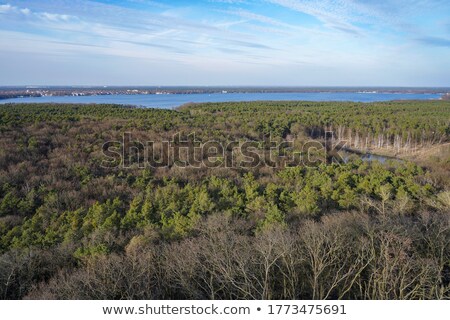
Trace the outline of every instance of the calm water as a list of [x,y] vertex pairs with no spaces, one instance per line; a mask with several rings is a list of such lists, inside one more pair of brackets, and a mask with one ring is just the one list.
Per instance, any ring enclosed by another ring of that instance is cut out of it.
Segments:
[[419,100],[440,99],[440,94],[379,93],[368,93],[334,92],[330,93],[324,92],[316,93],[229,93],[225,94],[221,93],[211,94],[193,94],[127,95],[81,96],[42,97],[20,98],[0,100],[0,104],[9,103],[81,103],[118,104],[142,106],[147,107],[168,109],[177,107],[186,103],[193,102],[197,103],[204,102],[226,102],[249,101],[279,100],[284,101],[294,100],[317,101],[343,101],[368,102],[398,100]]
[[377,161],[381,163],[385,163],[392,160],[393,161],[402,162],[403,160],[393,157],[378,155],[377,154],[365,153],[353,152],[348,150],[346,151],[340,151],[340,156],[341,154],[342,158],[346,163],[358,157],[364,161],[370,162]]

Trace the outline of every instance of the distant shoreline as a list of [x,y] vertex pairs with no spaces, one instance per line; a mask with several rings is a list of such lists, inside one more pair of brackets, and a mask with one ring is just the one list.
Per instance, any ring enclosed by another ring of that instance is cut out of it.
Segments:
[[437,94],[441,95],[441,99],[446,100],[450,99],[450,88],[388,87],[250,87],[183,87],[138,87],[67,87],[30,87],[5,87],[0,87],[0,99],[8,99],[38,97],[61,96],[95,96],[118,95],[158,95],[181,94],[220,94],[238,93],[242,94],[247,93],[356,93],[379,94]]

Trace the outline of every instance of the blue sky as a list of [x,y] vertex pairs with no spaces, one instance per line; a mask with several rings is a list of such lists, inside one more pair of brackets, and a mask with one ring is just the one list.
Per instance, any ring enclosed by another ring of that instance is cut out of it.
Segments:
[[93,1],[77,0],[30,0],[26,1],[0,0],[0,85],[218,85],[361,86],[366,85],[389,86],[450,86],[450,0],[374,0],[356,1],[334,0],[265,0],[261,1],[241,0],[168,1],[158,0]]

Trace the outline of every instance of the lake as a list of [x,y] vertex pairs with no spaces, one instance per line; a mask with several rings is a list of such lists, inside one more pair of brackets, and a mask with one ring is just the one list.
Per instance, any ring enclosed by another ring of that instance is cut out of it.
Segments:
[[350,92],[314,92],[282,93],[225,93],[203,94],[155,94],[145,95],[141,94],[133,95],[106,95],[84,96],[55,96],[33,97],[6,99],[0,100],[0,104],[11,103],[85,103],[114,104],[133,105],[154,108],[171,109],[190,102],[198,103],[207,102],[227,102],[250,101],[267,101],[271,100],[286,101],[298,100],[311,101],[340,101],[369,102],[399,100],[422,100],[439,99],[441,95],[437,94],[407,93],[372,93]]

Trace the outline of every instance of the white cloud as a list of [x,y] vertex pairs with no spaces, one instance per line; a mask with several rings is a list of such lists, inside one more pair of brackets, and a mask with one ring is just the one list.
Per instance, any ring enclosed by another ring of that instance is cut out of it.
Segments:
[[257,25],[250,25],[249,28],[255,30],[265,30],[272,33],[288,35],[292,36],[293,32],[300,33],[304,35],[318,34],[325,35],[331,35],[314,27],[302,27],[304,26],[290,24],[270,17],[265,15],[258,14],[251,11],[246,10],[239,8],[238,9],[220,10],[219,12],[237,16],[247,20],[247,22],[251,21],[255,21],[276,28],[264,28]]
[[223,14],[224,13],[235,15],[245,19],[253,20],[261,22],[267,24],[275,26],[281,26],[285,27],[290,25],[284,23],[272,18],[249,11],[242,9],[236,9],[234,10],[222,10]]
[[308,0],[304,1],[288,0],[267,0],[268,2],[288,8],[292,10],[304,13],[315,17],[327,26],[347,33],[358,34],[362,33],[361,29],[352,23],[357,20],[363,20],[360,18],[364,15],[362,11],[358,9],[360,6],[351,1],[335,0],[322,0],[314,1]]
[[27,8],[23,8],[25,9],[20,9],[21,13],[25,15],[29,15],[31,14],[31,10]]
[[338,0],[266,0],[266,2],[278,5],[292,10],[310,15],[322,22],[325,26],[349,33],[358,33],[362,34],[367,33],[367,28],[362,28],[358,25],[371,25],[377,28],[385,31],[394,30],[415,33],[420,31],[413,25],[412,18],[417,17],[422,17],[427,12],[435,12],[444,8],[448,8],[448,0],[396,0],[374,1]]
[[[250,60],[249,55],[251,51],[271,49],[267,45],[260,43],[254,38],[247,34],[236,33],[218,25],[186,20],[181,17],[169,17],[150,14],[133,16],[129,24],[115,24],[98,21],[92,16],[79,17],[65,14],[34,11],[27,8],[22,9],[12,6],[8,6],[11,16],[21,23],[24,28],[27,24],[34,32],[30,34],[23,30],[24,37],[18,37],[6,47],[2,46],[3,50],[13,50],[29,52],[33,50],[48,53],[60,52],[68,54],[72,52],[78,52],[136,58],[165,59],[169,57],[174,60],[189,62],[193,56],[204,58],[214,52],[217,59],[232,55],[232,51],[228,51],[222,49],[240,50],[239,60]],[[35,32],[39,30],[52,30],[51,36],[36,37]],[[18,15],[28,16],[26,20],[16,16]],[[119,18],[124,18],[125,14],[121,11]],[[182,55],[190,55],[189,59]],[[219,58],[217,51],[222,53]]]
[[72,19],[77,19],[77,17],[64,14],[59,14],[44,12],[34,12],[28,8],[21,8],[7,4],[5,5],[0,5],[0,13],[6,14],[21,15],[29,17],[34,17],[36,18],[53,22],[64,21],[68,21]]
[[248,52],[256,49],[261,50],[267,50],[269,46],[259,42],[257,38],[250,34],[228,30],[229,25],[219,25],[216,21],[208,23],[185,19],[180,15],[167,17],[165,13],[159,14],[145,13],[130,9],[121,8],[116,14],[117,21],[128,20],[125,22],[115,23],[107,20],[99,19],[95,16],[97,11],[104,8],[97,3],[93,9],[93,13],[86,14],[82,17],[64,14],[61,8],[55,8],[59,13],[35,11],[28,9],[19,9],[15,7],[15,11],[29,16],[27,20],[21,21],[24,27],[27,23],[36,31],[41,30],[51,30],[55,40],[68,39],[72,38],[74,43],[82,45],[100,43],[105,46],[114,47],[118,42],[132,44],[135,50],[137,49],[147,55],[154,54],[158,51],[164,51],[171,53],[178,53],[207,54],[222,48],[237,49]]
[[[178,72],[172,65],[185,66],[178,71],[193,75],[199,70],[219,81],[223,79],[220,74],[229,74],[230,79],[240,79],[244,76],[256,80],[265,76],[272,81],[283,81],[283,76],[294,79],[293,70],[304,70],[305,79],[327,79],[327,72],[347,80],[352,72],[368,79],[369,75],[389,71],[389,66],[398,65],[405,60],[405,66],[412,61],[419,64],[425,60],[425,55],[416,49],[425,42],[412,42],[410,47],[398,48],[408,40],[404,33],[382,34],[394,25],[403,23],[408,13],[417,11],[419,1],[411,0],[412,9],[405,5],[405,0],[399,0],[403,5],[389,6],[373,0],[363,2],[336,0],[298,1],[292,0],[238,1],[210,1],[199,6],[193,3],[181,4],[170,4],[176,7],[168,11],[154,6],[147,10],[136,10],[129,6],[129,2],[152,3],[145,0],[129,0],[121,2],[120,6],[95,1],[75,0],[34,0],[24,1],[8,0],[8,4],[0,5],[0,54],[32,58],[36,53],[44,57],[56,57],[62,61],[76,57],[81,64],[95,66],[98,61],[117,61],[124,70],[129,63],[145,63],[160,67],[164,64]],[[302,26],[302,19],[294,20],[293,16],[303,16],[298,11],[315,17],[321,22],[308,26]],[[283,7],[292,10],[288,20],[281,15]],[[283,70],[276,80],[270,76],[278,69]],[[448,50],[442,46],[431,50]],[[15,33],[6,33],[17,27]],[[135,78],[127,73],[123,77]],[[355,38],[354,34],[364,34]],[[449,60],[444,58],[435,61]]]
[[14,7],[9,4],[3,4],[5,5],[0,5],[0,14],[5,13],[6,13],[13,10]]
[[76,19],[78,18],[69,15],[61,14],[56,14],[44,12],[42,13],[36,13],[36,15],[45,20],[51,21],[53,22],[64,21],[68,21],[72,19]]

